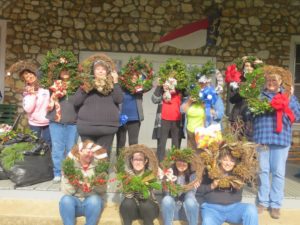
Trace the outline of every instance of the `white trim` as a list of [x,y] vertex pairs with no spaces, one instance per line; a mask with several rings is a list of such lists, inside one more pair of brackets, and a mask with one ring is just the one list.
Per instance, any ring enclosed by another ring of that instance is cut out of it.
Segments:
[[290,50],[290,61],[289,68],[293,76],[293,77],[295,81],[295,63],[296,49],[296,45],[300,44],[300,35],[293,35],[292,37],[291,35]]
[[6,28],[7,24],[5,20],[0,20],[0,89],[2,93],[3,97],[4,97],[4,88],[5,68],[5,59],[6,41]]

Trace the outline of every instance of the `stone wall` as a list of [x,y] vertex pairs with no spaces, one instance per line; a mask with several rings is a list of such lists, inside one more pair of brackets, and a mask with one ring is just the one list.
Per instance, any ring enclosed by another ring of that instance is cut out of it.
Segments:
[[[7,19],[6,68],[20,59],[33,59],[40,63],[45,53],[50,49],[58,47],[71,50],[76,54],[83,50],[90,51],[136,52],[140,53],[171,54],[214,56],[217,60],[217,66],[222,72],[235,58],[245,55],[257,55],[268,63],[277,65],[288,66],[291,35],[300,34],[300,0],[294,0],[169,0],[107,0],[101,1],[83,0],[73,1],[67,0],[63,1],[55,0],[21,0],[15,1],[11,0],[3,2],[0,8],[0,19]],[[182,25],[206,18],[208,10],[215,6],[222,10],[221,20],[219,28],[219,36],[215,46],[207,46],[194,50],[179,50],[172,47],[159,47],[158,42],[162,35]],[[10,77],[6,82],[6,102],[18,102],[21,96],[13,91],[22,84]]]

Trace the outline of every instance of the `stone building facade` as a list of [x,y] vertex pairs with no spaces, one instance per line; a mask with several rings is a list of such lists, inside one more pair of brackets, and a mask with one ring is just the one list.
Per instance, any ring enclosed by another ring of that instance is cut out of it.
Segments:
[[[216,57],[216,67],[222,71],[236,58],[246,55],[256,55],[260,57],[267,63],[287,67],[291,66],[291,37],[300,35],[300,0],[294,0],[100,0],[80,0],[76,1],[66,0],[62,1],[58,0],[45,1],[41,0],[9,0],[0,2],[0,21],[5,21],[6,41],[4,45],[5,51],[5,69],[15,62],[21,59],[33,59],[39,64],[47,51],[53,48],[60,48],[71,50],[77,55],[82,51],[100,51],[163,54],[168,54]],[[216,8],[221,10],[219,34],[215,45],[192,50],[182,50],[171,47],[160,47],[158,42],[161,36],[178,27],[207,17],[210,10]],[[5,102],[14,103],[20,102],[22,85],[17,77],[5,77]],[[4,74],[0,74],[1,82],[4,78]]]

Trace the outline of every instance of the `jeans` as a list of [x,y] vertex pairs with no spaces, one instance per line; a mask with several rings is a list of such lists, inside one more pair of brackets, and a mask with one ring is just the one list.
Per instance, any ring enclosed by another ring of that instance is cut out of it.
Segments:
[[29,125],[30,129],[35,133],[38,138],[42,138],[51,148],[51,137],[49,129],[49,128],[48,124],[47,126],[35,126]]
[[254,205],[245,203],[240,203],[240,202],[227,205],[216,204],[206,203],[206,202],[201,205],[202,223],[202,225],[221,225],[225,222],[237,224],[250,225],[258,225],[258,215],[256,207]]
[[54,122],[50,122],[49,126],[52,142],[52,156],[53,166],[54,176],[61,176],[61,164],[62,162],[75,144],[77,143],[78,136],[77,129],[76,125],[71,125],[58,123]]
[[82,201],[78,198],[74,196],[68,195],[64,195],[61,199],[59,203],[59,209],[62,220],[64,225],[75,225],[76,221],[76,217],[85,216],[86,218],[86,225],[97,225],[103,208],[103,203],[101,197],[98,195],[92,195],[87,197]]
[[[288,152],[291,146],[268,145],[267,148],[263,147],[258,147],[257,152],[258,150],[259,156],[259,182],[260,180],[259,186],[257,200],[259,204],[265,207],[277,208],[281,208],[284,195],[285,176],[286,162],[288,156]],[[271,183],[269,176],[271,172]]]
[[189,225],[197,225],[198,223],[199,211],[199,205],[194,195],[192,194],[186,194],[185,197],[183,204],[179,201],[180,202],[175,202],[174,198],[171,196],[166,196],[162,199],[161,208],[164,225],[172,225],[174,220],[187,220]]

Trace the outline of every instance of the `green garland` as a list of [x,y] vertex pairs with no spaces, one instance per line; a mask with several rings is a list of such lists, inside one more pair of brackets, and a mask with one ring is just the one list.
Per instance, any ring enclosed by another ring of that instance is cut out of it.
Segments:
[[170,76],[177,80],[177,84],[176,89],[180,91],[183,91],[187,89],[189,82],[189,77],[186,64],[182,61],[183,60],[170,58],[166,61],[166,63],[160,66],[159,70],[158,75],[160,79],[159,81],[162,86]]
[[92,191],[95,186],[105,185],[107,182],[108,176],[107,172],[109,168],[109,162],[105,161],[98,161],[96,165],[94,173],[96,173],[91,177],[87,178],[87,180],[84,180],[84,177],[81,170],[76,168],[75,166],[75,162],[73,159],[67,158],[63,161],[62,165],[62,169],[70,184],[77,188],[81,189],[82,191],[87,193]]
[[242,83],[241,83],[239,91],[240,95],[244,98],[245,98],[248,104],[249,108],[250,111],[255,115],[263,114],[264,113],[273,111],[273,109],[266,98],[261,98],[261,93],[264,87],[265,81],[265,77],[264,77],[262,68],[257,68],[251,73],[247,73],[245,76],[246,81]]
[[66,70],[69,72],[70,76],[68,83],[67,94],[70,95],[74,94],[80,85],[81,81],[77,75],[78,61],[73,52],[65,50],[59,49],[54,49],[49,51],[48,51],[41,65],[41,70],[43,74],[40,82],[42,87],[46,88],[47,89],[52,85],[55,80],[60,80],[59,74],[60,75],[61,70]]
[[[126,90],[130,92],[131,94],[135,94],[141,92],[145,92],[149,91],[152,87],[152,84],[154,76],[152,63],[149,64],[146,60],[141,58],[141,56],[136,56],[138,57],[131,57],[128,62],[121,70],[121,74],[119,78],[120,85]],[[132,82],[132,78],[135,74],[138,77],[137,82]]]
[[144,199],[148,199],[150,196],[150,190],[153,189],[157,190],[161,190],[161,184],[157,181],[157,177],[154,175],[152,171],[148,170],[144,172],[141,176],[135,176],[129,173],[125,170],[125,162],[124,158],[122,154],[119,155],[116,165],[117,175],[117,179],[120,183],[119,187],[122,193],[140,193],[143,197]]
[[24,159],[24,152],[31,150],[34,146],[34,144],[29,142],[19,142],[21,143],[17,143],[4,147],[2,151],[1,152],[0,157],[1,163],[4,169],[8,170],[14,166],[16,162],[23,161]]

